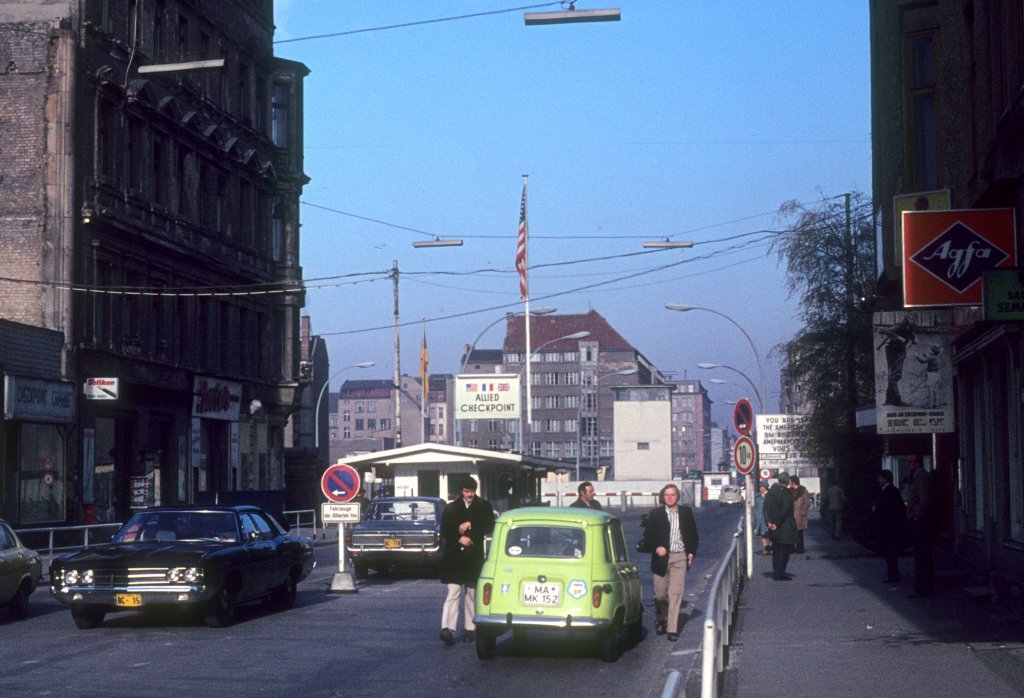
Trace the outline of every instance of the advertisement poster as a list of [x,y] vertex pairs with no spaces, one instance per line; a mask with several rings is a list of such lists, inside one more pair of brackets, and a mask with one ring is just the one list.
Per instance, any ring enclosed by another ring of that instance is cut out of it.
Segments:
[[875,353],[875,384],[878,434],[905,434],[946,433],[954,431],[953,388],[952,362],[949,343],[953,324],[953,315],[949,310],[879,311],[872,317]]

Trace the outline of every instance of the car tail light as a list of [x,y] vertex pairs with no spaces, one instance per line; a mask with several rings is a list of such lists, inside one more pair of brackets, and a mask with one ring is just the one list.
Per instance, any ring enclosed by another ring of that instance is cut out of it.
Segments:
[[346,546],[351,546],[352,542],[352,533],[348,531],[346,531],[344,537],[344,542]]
[[601,605],[603,597],[603,587],[600,585],[594,585],[592,593],[592,606],[595,608],[599,608]]
[[483,605],[487,606],[491,604],[492,583],[485,583],[483,587],[482,601]]

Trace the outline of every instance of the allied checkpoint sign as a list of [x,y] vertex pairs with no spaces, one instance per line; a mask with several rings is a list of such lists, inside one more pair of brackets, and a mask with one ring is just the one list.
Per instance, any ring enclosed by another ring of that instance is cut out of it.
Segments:
[[465,374],[457,376],[455,383],[455,419],[460,420],[485,419],[519,419],[521,415],[520,400],[520,376],[516,374]]
[[796,468],[812,465],[800,450],[800,442],[809,419],[806,415],[794,414],[766,414],[756,416],[756,430],[759,456],[764,467],[775,469],[783,469],[794,473]]

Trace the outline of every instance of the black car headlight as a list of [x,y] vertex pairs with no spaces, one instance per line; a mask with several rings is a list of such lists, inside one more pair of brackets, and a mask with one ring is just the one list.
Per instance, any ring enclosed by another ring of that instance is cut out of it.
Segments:
[[71,569],[64,571],[62,575],[63,583],[68,586],[83,585],[92,585],[94,581],[94,572],[90,569],[82,571]]

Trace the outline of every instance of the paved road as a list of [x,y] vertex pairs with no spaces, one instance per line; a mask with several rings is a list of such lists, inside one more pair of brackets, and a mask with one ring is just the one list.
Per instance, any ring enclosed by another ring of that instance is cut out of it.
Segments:
[[[690,575],[687,612],[697,608],[684,625],[680,642],[672,644],[651,632],[615,664],[604,664],[591,648],[535,643],[523,646],[502,639],[496,660],[479,662],[472,643],[446,647],[436,638],[444,589],[436,579],[417,574],[370,575],[353,594],[336,595],[325,593],[337,566],[337,547],[330,542],[318,548],[318,569],[300,585],[295,609],[269,613],[257,603],[240,608],[240,623],[220,631],[180,618],[112,614],[97,631],[77,631],[67,610],[41,589],[32,597],[30,618],[12,623],[0,609],[0,695],[9,696],[220,696],[244,694],[275,696],[436,696],[458,692],[460,696],[580,695],[587,696],[659,695],[668,669],[685,669],[699,656],[701,600],[716,563],[715,552],[724,552],[740,513],[713,507],[696,512],[702,535],[701,552]],[[654,626],[647,555],[635,554],[643,575],[648,631]],[[620,512],[628,537],[640,537],[640,510]]]

